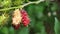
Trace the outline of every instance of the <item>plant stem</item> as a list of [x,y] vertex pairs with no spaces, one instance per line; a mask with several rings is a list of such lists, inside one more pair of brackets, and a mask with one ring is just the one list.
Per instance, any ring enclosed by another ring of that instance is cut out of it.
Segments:
[[16,7],[12,7],[8,8],[0,9],[0,11],[4,11],[12,9],[20,8],[20,6]]
[[15,7],[6,8],[2,9],[0,9],[0,11],[4,11],[12,9],[23,8],[28,5],[31,4],[40,4],[38,3],[45,1],[43,0],[38,0],[40,1],[30,2],[29,2],[25,4]]

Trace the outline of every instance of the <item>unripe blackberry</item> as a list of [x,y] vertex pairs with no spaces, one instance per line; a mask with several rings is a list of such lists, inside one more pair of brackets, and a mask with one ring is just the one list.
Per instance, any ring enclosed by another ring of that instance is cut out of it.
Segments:
[[28,15],[26,11],[24,10],[19,11],[21,12],[22,16],[22,22],[24,26],[27,26],[30,22],[29,16]]

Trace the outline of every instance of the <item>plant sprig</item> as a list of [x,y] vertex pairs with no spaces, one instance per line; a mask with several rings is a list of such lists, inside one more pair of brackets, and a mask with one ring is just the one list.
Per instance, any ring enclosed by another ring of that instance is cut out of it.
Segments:
[[4,11],[13,9],[22,8],[23,8],[28,5],[33,4],[40,4],[38,3],[45,1],[43,0],[37,0],[39,1],[29,2],[27,3],[16,7],[12,7],[8,8],[0,9],[0,11]]

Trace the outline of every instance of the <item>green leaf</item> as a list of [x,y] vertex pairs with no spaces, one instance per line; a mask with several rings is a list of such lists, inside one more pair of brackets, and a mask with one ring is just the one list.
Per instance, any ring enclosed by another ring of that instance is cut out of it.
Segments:
[[49,5],[50,4],[50,0],[46,0],[46,5]]
[[9,7],[11,7],[11,0],[3,0],[2,5],[4,8]]
[[34,12],[35,10],[34,14],[35,12],[35,17],[38,17],[36,18],[41,19],[43,17],[43,13],[44,9],[45,9],[43,4],[45,3],[41,3],[37,5],[36,5],[34,9],[35,9]]
[[39,19],[43,16],[43,12],[45,8],[45,3],[43,2],[40,3],[36,5],[34,4],[32,4],[26,7],[27,12],[30,17],[35,17]]
[[33,27],[35,26],[35,23],[36,21],[34,17],[31,17],[33,18],[29,18],[31,19],[30,26]]
[[13,27],[10,27],[9,30],[9,34],[15,34],[15,31]]
[[8,34],[8,28],[6,27],[2,27],[4,28],[0,29],[1,33],[6,34]]
[[35,5],[34,4],[30,4],[32,5],[29,5],[25,8],[27,12],[30,17],[33,17],[34,9]]
[[35,23],[35,28],[34,26],[35,32],[41,32],[41,31],[44,26],[43,27],[43,22],[41,21],[39,21]]
[[19,5],[24,4],[22,3],[26,0],[12,0],[13,2],[12,1],[13,5],[16,5],[14,6]]
[[52,11],[56,11],[57,9],[57,3],[53,3],[53,6],[51,8]]
[[55,27],[54,25],[55,34],[60,34],[60,23],[56,17],[55,18]]
[[46,34],[44,25],[41,29],[41,34]]
[[19,34],[29,34],[29,30],[28,27],[24,27],[20,29]]

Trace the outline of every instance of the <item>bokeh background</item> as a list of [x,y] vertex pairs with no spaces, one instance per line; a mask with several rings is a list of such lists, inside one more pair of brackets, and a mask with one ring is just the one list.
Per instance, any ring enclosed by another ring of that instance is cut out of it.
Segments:
[[[28,5],[23,8],[24,10],[26,10],[27,13],[27,12],[31,21],[30,21],[30,24],[28,25],[28,27],[24,27],[22,24],[18,30],[16,30],[12,27],[12,24],[11,24],[12,23],[12,14],[15,9],[12,8],[12,7],[17,7],[29,2],[39,1],[38,0],[0,0],[0,34],[60,34],[60,0],[45,0],[42,2],[39,3],[39,4],[30,4],[30,5]],[[9,8],[9,9],[8,9]],[[11,9],[12,8],[12,9]]]

